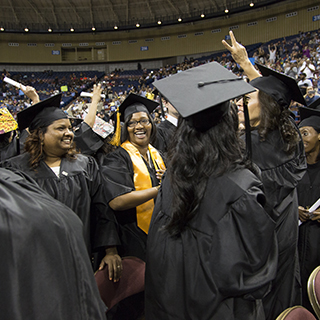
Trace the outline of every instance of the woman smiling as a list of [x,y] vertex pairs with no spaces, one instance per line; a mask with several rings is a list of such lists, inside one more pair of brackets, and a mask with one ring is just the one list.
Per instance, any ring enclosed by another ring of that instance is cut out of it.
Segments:
[[108,180],[107,187],[107,200],[110,206],[115,212],[118,221],[120,225],[120,236],[122,244],[120,249],[120,256],[133,255],[145,261],[145,251],[147,235],[154,204],[154,200],[157,195],[163,173],[165,169],[165,165],[162,158],[158,152],[150,143],[154,140],[156,133],[156,129],[152,118],[150,114],[158,105],[158,103],[134,94],[130,94],[119,108],[120,115],[120,120],[124,122],[121,139],[122,143],[118,149],[110,153],[103,158],[101,162],[103,176]]
[[104,199],[104,186],[100,171],[94,159],[77,153],[73,141],[74,136],[67,114],[60,109],[61,93],[36,104],[18,114],[18,123],[20,131],[28,127],[30,134],[25,143],[26,153],[6,161],[3,166],[16,168],[26,173],[36,181],[40,187],[53,197],[66,205],[74,211],[82,221],[84,238],[90,257],[92,251],[105,249],[107,253],[103,260],[108,264],[110,272],[108,276],[117,282],[121,275],[122,266],[121,259],[117,254],[115,246],[119,243],[114,216]]
[[[156,127],[150,114],[159,104],[153,101],[131,93],[121,105],[119,108],[120,115],[120,120],[124,122],[121,139],[122,143],[116,150],[100,158],[100,162],[102,173],[106,180],[107,192],[105,196],[110,206],[114,210],[119,226],[119,234],[121,241],[121,245],[118,249],[120,256],[135,256],[145,261],[147,237],[150,222],[154,206],[154,200],[157,196],[162,176],[165,170],[165,165],[161,156],[155,148],[150,144],[154,139],[156,135]],[[116,319],[137,319],[143,312],[143,293],[128,298],[133,300],[125,302],[117,309]]]

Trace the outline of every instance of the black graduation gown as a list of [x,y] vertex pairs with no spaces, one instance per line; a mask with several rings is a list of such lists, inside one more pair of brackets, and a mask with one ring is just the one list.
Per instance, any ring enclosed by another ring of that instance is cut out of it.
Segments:
[[146,320],[202,320],[206,319],[215,320],[265,320],[261,298],[268,292],[276,271],[277,249],[275,231],[275,223],[261,206],[265,201],[261,183],[253,173],[246,169],[240,169],[217,178],[210,177],[196,216],[190,222],[180,238],[173,238],[163,228],[169,221],[171,216],[172,190],[170,184],[170,177],[166,176],[162,183],[149,230],[147,248],[145,295],[146,297]]
[[[302,294],[302,305],[312,312],[314,312],[309,301],[307,290],[307,285],[308,279],[311,273],[316,267],[320,265],[320,223],[317,221],[308,220],[300,225],[299,230],[299,240],[298,245],[301,274]],[[307,172],[299,183],[297,188],[298,194],[299,205],[305,207],[305,208],[310,207],[320,198],[320,160],[316,164],[310,165],[308,164]]]
[[[102,158],[100,165],[101,171],[104,177],[107,181],[105,198],[108,203],[116,197],[130,192],[135,190],[134,181],[134,172],[131,158],[127,151],[121,147]],[[119,234],[121,241],[121,247],[117,250],[121,256],[135,256],[143,260],[145,260],[147,234],[137,226],[136,208],[120,211],[114,211],[119,225]],[[153,187],[159,185],[159,181],[156,177],[156,171],[145,162],[148,169]]]
[[266,210],[276,222],[276,228],[279,251],[277,276],[273,284],[272,290],[264,299],[265,311],[267,319],[273,320],[285,309],[301,302],[300,279],[297,249],[298,233],[298,203],[296,187],[299,182],[305,173],[306,165],[302,138],[293,154],[289,155],[283,151],[283,141],[279,130],[274,130],[268,134],[265,141],[261,141],[256,129],[251,132],[252,143],[252,160],[261,169],[261,177],[264,187],[267,202],[265,208]]
[[35,170],[29,167],[30,154],[26,153],[3,162],[3,166],[16,168],[27,174],[37,182],[41,188],[54,198],[65,204],[77,214],[83,223],[84,227],[83,229],[84,237],[89,253],[103,247],[117,245],[120,243],[118,237],[115,218],[113,212],[109,207],[105,199],[104,185],[99,168],[95,160],[91,157],[80,154],[77,155],[77,159],[73,161],[62,158],[60,169],[60,179],[44,161],[40,161],[40,165]]
[[63,319],[74,320],[86,320],[90,319],[99,320],[105,319],[105,307],[100,298],[90,263],[86,256],[86,248],[82,235],[82,224],[79,218],[66,206],[49,196],[30,179],[6,169],[0,168],[0,252],[1,256],[0,271],[1,283],[0,306],[1,319],[12,320],[59,320]]
[[6,146],[0,149],[0,162],[4,161],[17,155],[24,152],[24,145],[25,141],[29,134],[26,130],[23,130],[21,134],[19,139],[17,139],[17,135],[15,133],[13,140]]
[[165,154],[168,150],[174,134],[176,130],[176,126],[169,121],[165,120],[156,126],[157,130],[156,140],[153,144],[155,148]]
[[86,123],[82,121],[78,128],[74,131],[74,141],[76,145],[77,150],[83,154],[90,155],[94,155],[104,144],[104,143],[101,137],[93,131],[91,127]]

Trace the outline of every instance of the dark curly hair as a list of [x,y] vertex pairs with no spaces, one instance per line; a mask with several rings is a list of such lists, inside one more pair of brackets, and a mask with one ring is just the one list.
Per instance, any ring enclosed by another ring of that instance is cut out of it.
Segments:
[[173,214],[170,222],[165,228],[172,236],[179,236],[186,227],[187,224],[196,214],[206,189],[208,178],[213,175],[217,177],[233,170],[237,167],[246,167],[251,169],[250,163],[246,160],[244,150],[244,142],[239,136],[238,125],[239,125],[236,106],[230,102],[230,111],[225,115],[221,119],[216,125],[205,131],[201,132],[190,125],[187,120],[180,118],[175,136],[174,135],[172,146],[168,153],[168,173],[173,192],[172,209]]
[[300,139],[299,133],[291,120],[290,111],[286,108],[281,107],[271,96],[267,94],[260,90],[258,94],[258,97],[261,109],[260,110],[260,122],[258,128],[258,132],[262,142],[265,140],[268,133],[275,129],[279,128],[282,137],[284,142],[284,151],[289,154],[290,154],[295,150],[296,146]]
[[[121,134],[121,143],[125,142],[125,141],[129,140],[129,134],[127,129],[128,127],[128,123],[131,119],[133,115],[132,113],[131,115],[126,118],[124,124],[122,127]],[[156,126],[152,117],[150,114],[146,113],[149,119],[152,126],[151,134],[150,139],[150,143],[153,144],[156,138]]]
[[[29,153],[30,155],[29,165],[34,169],[38,167],[40,162],[40,161],[45,159],[45,155],[43,149],[43,137],[47,130],[48,126],[44,127],[42,127],[38,128],[31,132],[29,136],[27,138],[25,144],[25,151]],[[75,144],[76,143],[72,143],[71,148],[62,156],[70,160],[76,160],[76,155],[80,152],[76,151]]]

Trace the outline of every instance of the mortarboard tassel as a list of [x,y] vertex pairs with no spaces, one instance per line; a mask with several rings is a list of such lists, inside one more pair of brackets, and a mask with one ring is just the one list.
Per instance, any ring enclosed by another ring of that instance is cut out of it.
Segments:
[[119,107],[118,107],[116,112],[115,129],[113,136],[109,143],[110,144],[114,146],[119,146],[120,144],[121,129],[120,122],[120,116]]

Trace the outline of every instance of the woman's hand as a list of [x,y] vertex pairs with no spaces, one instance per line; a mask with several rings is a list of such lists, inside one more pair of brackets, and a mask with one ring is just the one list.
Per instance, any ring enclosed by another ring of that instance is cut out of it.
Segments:
[[312,216],[311,220],[320,222],[320,209],[316,210],[312,212],[313,218]]
[[106,254],[104,258],[102,260],[99,267],[99,270],[101,270],[106,266],[104,265],[108,265],[109,276],[109,280],[116,282],[120,280],[122,274],[122,270],[123,270],[121,257],[118,255],[116,247],[111,247],[106,249]]
[[156,170],[156,175],[157,179],[161,182],[163,174],[164,174],[166,170],[160,169],[158,170]]
[[227,50],[229,50],[232,56],[236,63],[237,63],[241,66],[248,61],[249,61],[247,52],[244,46],[237,42],[235,37],[232,31],[229,31],[229,33],[231,40],[232,45],[231,46],[224,40],[222,40],[223,45],[225,46]]
[[26,86],[26,90],[24,90],[21,88],[20,88],[23,93],[29,98],[32,100],[33,104],[40,102],[39,96],[36,91],[32,86]]
[[310,219],[309,211],[303,207],[301,206],[298,207],[299,213],[299,218],[301,222],[304,222]]
[[232,31],[229,31],[229,33],[231,40],[232,45],[231,46],[224,40],[222,40],[223,45],[225,46],[227,50],[229,50],[232,56],[236,63],[240,65],[240,66],[244,71],[250,81],[256,78],[261,76],[260,74],[254,67],[250,61],[246,50],[244,46],[237,42],[235,37]]
[[101,96],[102,90],[100,82],[98,85],[93,85],[93,90],[92,103],[96,103],[97,104],[99,103],[101,99]]

